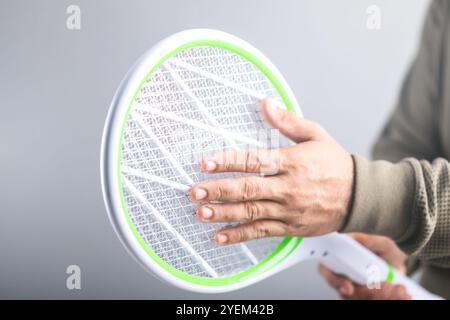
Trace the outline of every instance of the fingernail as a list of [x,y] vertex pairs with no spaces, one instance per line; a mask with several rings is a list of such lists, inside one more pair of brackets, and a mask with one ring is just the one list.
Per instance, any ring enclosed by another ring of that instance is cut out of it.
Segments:
[[198,188],[195,192],[195,200],[201,200],[205,198],[206,198],[207,194],[206,190],[201,188]]
[[201,209],[202,217],[207,220],[211,218],[213,215],[213,210],[211,208],[207,207],[204,207]]
[[214,239],[217,243],[222,244],[226,243],[228,240],[228,236],[224,234],[217,234],[214,238]]
[[210,172],[215,170],[217,167],[217,166],[216,162],[212,161],[213,160],[209,160],[205,162],[205,167],[204,167],[206,171]]

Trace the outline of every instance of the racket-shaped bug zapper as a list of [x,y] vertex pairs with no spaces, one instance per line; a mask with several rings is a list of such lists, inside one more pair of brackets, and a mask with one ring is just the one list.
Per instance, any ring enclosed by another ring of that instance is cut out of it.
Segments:
[[285,237],[267,238],[226,246],[217,246],[212,240],[213,235],[226,225],[222,223],[210,224],[201,223],[193,214],[197,206],[187,195],[192,184],[206,180],[243,175],[234,173],[208,175],[200,171],[199,162],[203,156],[230,150],[283,147],[289,144],[287,140],[279,139],[267,125],[259,111],[259,103],[262,98],[270,97],[279,101],[281,105],[301,117],[301,112],[294,95],[284,79],[275,67],[263,54],[247,43],[231,35],[213,30],[197,29],[178,33],[162,41],[145,54],[126,75],[114,97],[105,126],[102,145],[101,172],[104,197],[112,224],[126,248],[144,267],[169,283],[188,290],[207,293],[226,292],[244,287],[268,277],[302,260],[317,259],[337,272],[342,273],[359,283],[366,283],[370,272],[377,273],[381,280],[403,283],[414,298],[434,298],[428,292],[394,270],[385,262],[346,236],[335,234],[314,238]]

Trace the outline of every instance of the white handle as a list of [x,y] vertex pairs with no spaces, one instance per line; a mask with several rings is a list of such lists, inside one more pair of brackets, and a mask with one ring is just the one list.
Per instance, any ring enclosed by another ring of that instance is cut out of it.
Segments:
[[366,248],[348,236],[335,233],[320,237],[304,239],[308,242],[308,247],[320,250],[319,258],[322,263],[338,274],[342,274],[358,284],[367,285],[375,284],[378,276],[379,281],[389,281],[395,284],[400,284],[404,285],[408,293],[416,300],[433,300],[442,298],[431,293],[412,280],[397,271],[386,262]]

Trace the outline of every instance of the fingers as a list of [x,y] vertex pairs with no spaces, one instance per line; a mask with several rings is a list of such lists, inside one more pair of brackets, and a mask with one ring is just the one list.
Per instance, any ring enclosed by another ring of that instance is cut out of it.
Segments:
[[228,222],[232,221],[237,222],[250,222],[263,219],[284,220],[284,208],[279,204],[275,202],[266,200],[261,200],[259,201],[250,201],[233,203],[219,204],[205,204],[199,207],[196,213],[199,219],[204,222]]
[[385,260],[392,264],[394,268],[398,269],[399,271],[404,272],[405,270],[405,263],[407,256],[395,243],[392,239],[384,236],[373,235],[361,233],[350,233],[349,236]]
[[319,273],[322,275],[329,285],[337,291],[343,299],[360,300],[409,300],[411,297],[404,286],[400,285],[395,285],[385,282],[381,283],[379,288],[370,289],[363,285],[356,285],[354,284],[346,278],[338,275],[333,272],[321,263],[319,266]]
[[353,295],[349,296],[341,295],[343,299],[362,300],[410,300],[412,297],[407,293],[406,288],[402,285],[393,285],[386,282],[382,282],[379,289],[370,289],[365,286],[356,285]]
[[254,173],[271,174],[271,175],[279,173],[281,169],[281,159],[280,155],[282,149],[256,149],[252,150],[248,150],[230,151],[208,157],[202,160],[200,165],[202,171],[210,173],[229,172],[241,172]]
[[338,275],[333,272],[328,268],[325,266],[321,264],[319,264],[319,273],[322,275],[329,285],[337,291],[342,295],[349,296],[353,295],[355,288],[353,284],[346,278]]
[[372,235],[363,233],[353,233],[349,234],[349,236],[370,250],[376,253],[381,253],[386,250],[386,246],[390,246],[392,241],[385,237],[376,235]]
[[277,106],[277,102],[272,99],[265,99],[261,101],[261,109],[264,116],[267,121],[273,128],[277,129],[285,136],[298,143],[313,140],[318,140],[327,136],[326,131],[321,126],[316,123],[306,119],[298,117],[294,113],[284,110]]
[[[390,298],[392,300],[411,300],[412,298],[412,296],[407,292],[406,288],[402,285],[396,285],[394,286],[393,287],[392,294]],[[391,285],[389,284],[387,283],[387,285]]]
[[286,235],[287,231],[287,225],[280,221],[272,220],[259,220],[251,223],[243,224],[237,226],[224,229],[220,231],[215,235],[214,240],[218,245],[232,244],[240,242],[272,236],[273,237],[278,236],[282,236]]
[[260,200],[264,199],[283,202],[283,198],[277,193],[278,185],[276,182],[275,177],[269,178],[254,176],[249,176],[247,177],[242,177],[216,180],[198,184],[192,187],[191,192],[191,198],[195,201],[239,201]]

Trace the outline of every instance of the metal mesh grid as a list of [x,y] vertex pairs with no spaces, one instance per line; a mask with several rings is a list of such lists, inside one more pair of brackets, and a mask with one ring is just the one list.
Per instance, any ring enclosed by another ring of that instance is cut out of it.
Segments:
[[[258,99],[241,88],[248,89],[261,95],[281,100],[273,86],[263,73],[250,62],[240,56],[223,49],[205,46],[187,49],[166,61],[147,81],[138,94],[125,127],[122,149],[121,168],[132,168],[133,172],[122,170],[123,190],[129,214],[141,237],[158,256],[177,269],[192,275],[207,277],[220,277],[232,275],[245,270],[267,257],[281,242],[282,238],[261,239],[228,246],[216,246],[211,239],[217,230],[226,225],[222,223],[203,224],[193,215],[197,205],[190,201],[185,191],[172,187],[172,183],[188,186],[201,181],[241,175],[236,173],[208,175],[200,172],[199,161],[205,155],[232,149],[251,148],[249,141],[256,141],[262,132],[267,134],[269,128],[260,115]],[[147,174],[164,179],[169,183],[161,183],[139,173]]]

